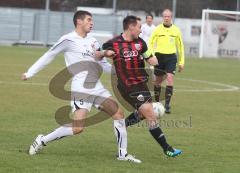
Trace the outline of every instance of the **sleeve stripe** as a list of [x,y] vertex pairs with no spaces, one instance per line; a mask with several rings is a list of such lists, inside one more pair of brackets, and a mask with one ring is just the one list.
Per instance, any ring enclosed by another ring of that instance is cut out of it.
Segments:
[[55,45],[50,49],[53,51],[55,49],[61,44],[65,41],[69,41],[74,42],[74,41],[67,39],[64,40],[59,43]]

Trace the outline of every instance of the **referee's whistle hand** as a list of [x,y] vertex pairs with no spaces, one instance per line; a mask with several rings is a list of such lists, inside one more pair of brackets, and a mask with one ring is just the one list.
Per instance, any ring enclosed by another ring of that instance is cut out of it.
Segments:
[[24,72],[21,77],[21,80],[26,81],[27,79],[26,75],[25,74]]
[[184,65],[179,65],[178,68],[178,72],[182,72],[184,68]]

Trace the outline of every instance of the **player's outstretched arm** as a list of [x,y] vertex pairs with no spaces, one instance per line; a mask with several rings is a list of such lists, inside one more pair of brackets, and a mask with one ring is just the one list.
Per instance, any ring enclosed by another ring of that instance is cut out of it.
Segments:
[[108,58],[112,58],[116,56],[116,53],[112,50],[105,50],[104,52],[104,56]]
[[22,76],[22,80],[27,80],[27,79],[32,77],[41,70],[45,67],[54,59],[55,55],[56,55],[54,51],[50,50],[47,52],[32,65]]
[[54,45],[42,56],[28,69],[26,73],[22,74],[21,80],[27,80],[27,79],[32,77],[41,70],[45,67],[50,63],[51,63],[56,56],[58,54],[66,49],[67,49],[68,42],[69,41],[63,38],[65,37],[63,37]]
[[115,52],[111,50],[104,50],[102,51],[95,51],[95,58],[98,60],[102,60],[103,58],[104,57],[111,58],[115,56]]

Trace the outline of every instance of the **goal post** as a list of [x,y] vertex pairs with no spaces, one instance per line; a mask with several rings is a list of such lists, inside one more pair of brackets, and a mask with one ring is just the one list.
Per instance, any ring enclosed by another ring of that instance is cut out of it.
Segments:
[[213,10],[208,9],[204,9],[202,12],[201,33],[200,38],[199,52],[199,56],[200,58],[205,57],[216,57],[214,58],[223,57],[231,57],[240,58],[240,43],[239,45],[240,37],[240,12],[235,11]]

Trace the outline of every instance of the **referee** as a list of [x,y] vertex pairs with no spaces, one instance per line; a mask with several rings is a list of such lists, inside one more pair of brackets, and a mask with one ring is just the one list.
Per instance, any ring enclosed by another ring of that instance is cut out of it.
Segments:
[[[156,78],[155,83],[154,89],[155,95],[155,99],[158,103],[160,100],[161,86],[166,77],[167,83],[165,94],[165,112],[170,114],[170,103],[171,97],[173,93],[173,81],[177,63],[178,63],[178,70],[179,72],[183,71],[184,67],[184,47],[182,39],[181,32],[178,27],[172,24],[172,13],[170,9],[165,9],[162,14],[163,18],[163,23],[157,26],[155,30],[152,33],[148,43],[149,49],[153,54],[155,54],[158,60],[158,65],[154,67],[154,73]],[[178,53],[178,58],[176,57]],[[167,77],[165,76],[167,73]]]

